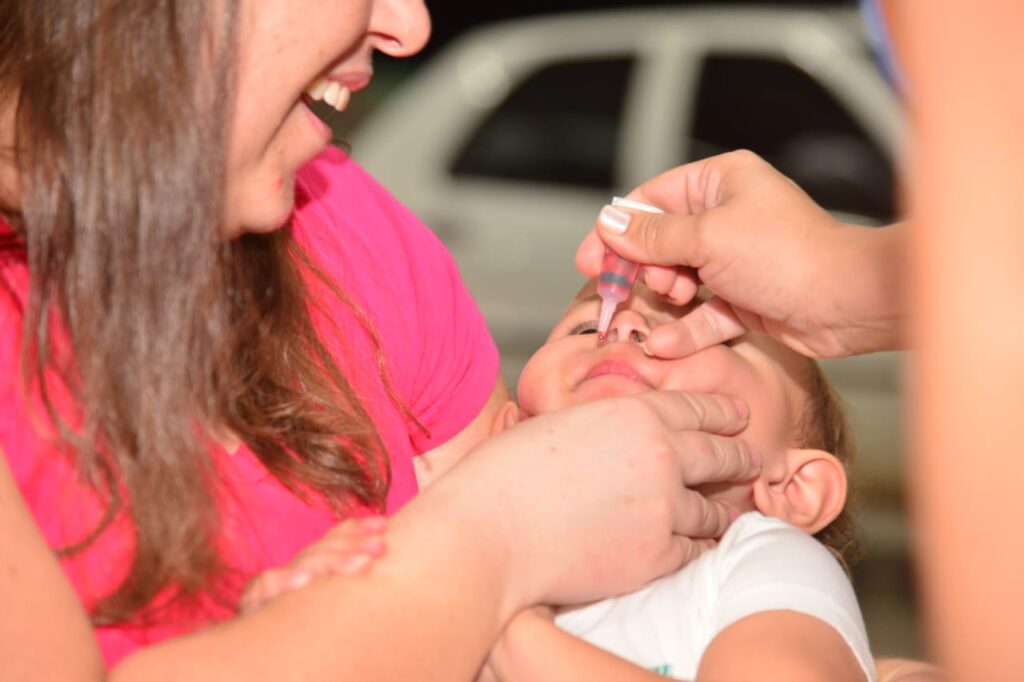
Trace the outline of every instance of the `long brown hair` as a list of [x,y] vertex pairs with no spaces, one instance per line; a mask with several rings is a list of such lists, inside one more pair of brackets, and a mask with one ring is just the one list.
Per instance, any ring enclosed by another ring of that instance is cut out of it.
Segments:
[[[382,509],[390,475],[380,439],[363,407],[313,329],[303,276],[309,264],[287,230],[222,242],[217,230],[222,214],[226,138],[231,105],[236,3],[163,0],[6,0],[0,3],[0,88],[17,97],[15,159],[22,190],[15,225],[27,256],[31,280],[23,337],[25,379],[40,391],[82,473],[103,497],[108,513],[101,526],[66,552],[85,547],[119,513],[129,513],[135,530],[135,552],[128,578],[94,610],[97,623],[132,619],[167,585],[186,598],[207,589],[222,568],[213,539],[217,531],[216,478],[209,455],[214,433],[232,432],[248,444],[267,468],[294,492],[338,507],[353,499]],[[47,368],[60,370],[77,408],[76,415],[56,414],[43,377]],[[67,337],[73,363],[55,367],[56,339]]]

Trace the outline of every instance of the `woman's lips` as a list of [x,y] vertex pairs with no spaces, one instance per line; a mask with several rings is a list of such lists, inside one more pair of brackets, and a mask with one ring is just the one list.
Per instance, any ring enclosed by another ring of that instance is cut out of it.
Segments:
[[643,377],[638,370],[629,363],[619,360],[606,360],[599,363],[589,370],[582,381],[608,376],[613,376],[625,378],[642,384],[651,388],[654,388],[652,384]]
[[317,136],[325,143],[330,141],[332,134],[331,128],[311,109],[311,102],[304,97],[300,101],[299,105],[304,111]]

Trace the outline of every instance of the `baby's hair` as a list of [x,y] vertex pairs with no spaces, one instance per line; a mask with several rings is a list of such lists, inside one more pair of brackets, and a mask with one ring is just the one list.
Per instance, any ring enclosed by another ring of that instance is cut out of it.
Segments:
[[[849,480],[851,476],[850,467],[855,455],[853,439],[842,404],[818,363],[811,359],[806,360],[806,373],[801,383],[808,392],[804,410],[797,424],[797,443],[799,447],[819,449],[833,454],[842,464]],[[860,557],[861,550],[856,527],[851,510],[855,501],[851,486],[846,503],[840,513],[832,522],[815,534],[816,538],[833,552],[847,571]]]

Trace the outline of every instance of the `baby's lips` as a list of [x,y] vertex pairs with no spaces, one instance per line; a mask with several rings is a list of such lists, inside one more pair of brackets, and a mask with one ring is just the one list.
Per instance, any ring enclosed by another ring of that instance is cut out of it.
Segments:
[[587,373],[584,378],[584,381],[604,376],[620,376],[644,384],[652,389],[656,388],[649,379],[632,363],[626,360],[619,358],[606,358],[595,364]]

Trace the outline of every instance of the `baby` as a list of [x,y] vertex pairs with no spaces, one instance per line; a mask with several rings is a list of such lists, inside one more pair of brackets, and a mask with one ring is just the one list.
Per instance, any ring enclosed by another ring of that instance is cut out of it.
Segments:
[[591,400],[659,389],[726,394],[746,401],[751,419],[741,437],[762,454],[763,471],[756,480],[702,490],[708,496],[729,502],[742,513],[716,547],[678,572],[629,595],[560,613],[554,621],[561,632],[535,615],[525,614],[511,624],[488,663],[500,679],[554,680],[628,677],[649,671],[681,679],[764,679],[769,670],[773,679],[874,680],[874,664],[853,590],[838,560],[851,545],[851,524],[843,509],[847,492],[846,460],[850,449],[844,417],[817,364],[763,335],[751,334],[681,359],[665,360],[646,356],[643,342],[654,327],[673,321],[688,310],[671,305],[638,282],[630,299],[618,308],[605,342],[599,343],[595,332],[600,303],[592,282],[579,293],[549,337],[524,368],[518,387],[519,405],[507,404],[495,422],[495,434],[528,417]]
[[[753,481],[704,487],[703,494],[727,502],[742,513],[716,546],[678,572],[654,582],[638,592],[559,613],[552,622],[549,609],[525,612],[513,620],[495,647],[481,677],[515,680],[550,680],[668,676],[681,679],[875,680],[875,669],[855,595],[839,559],[851,545],[851,525],[843,510],[847,493],[846,461],[850,451],[843,415],[817,364],[765,336],[753,333],[684,358],[668,360],[646,356],[643,345],[651,329],[679,318],[690,308],[671,305],[638,282],[631,297],[619,306],[606,339],[599,343],[596,331],[599,301],[592,281],[578,294],[549,337],[524,368],[518,384],[518,405],[509,401],[495,416],[492,433],[496,434],[530,417],[583,402],[659,389],[729,395],[743,400],[750,408],[749,424],[740,436],[762,456],[762,473]],[[310,564],[357,550],[367,540],[379,542],[383,524],[368,530],[343,524],[308,558],[292,564]],[[267,581],[297,580],[325,572],[313,566],[266,576],[254,582],[255,604],[281,590]],[[416,465],[424,486],[456,462],[424,455]]]

